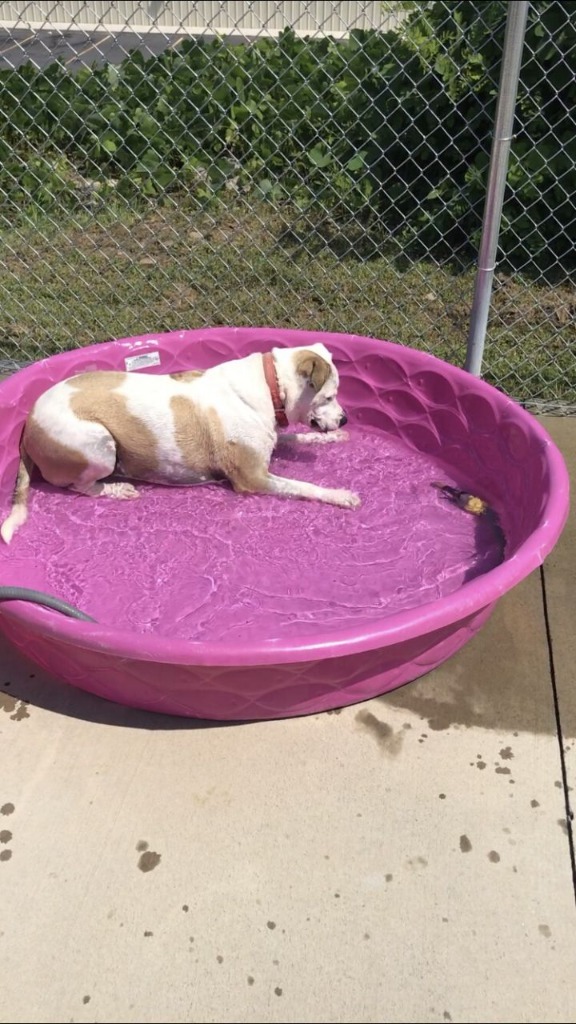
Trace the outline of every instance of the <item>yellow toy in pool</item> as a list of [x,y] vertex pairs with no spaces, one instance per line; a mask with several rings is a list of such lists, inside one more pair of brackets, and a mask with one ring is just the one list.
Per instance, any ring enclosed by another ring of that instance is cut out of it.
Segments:
[[465,511],[473,515],[479,516],[484,515],[491,510],[487,502],[482,499],[467,492],[458,489],[449,485],[433,481],[432,486],[440,490],[444,497],[451,501]]

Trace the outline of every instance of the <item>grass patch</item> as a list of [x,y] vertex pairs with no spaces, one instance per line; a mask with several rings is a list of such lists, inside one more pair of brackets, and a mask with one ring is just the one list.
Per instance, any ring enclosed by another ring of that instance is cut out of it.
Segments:
[[[20,363],[98,341],[143,333],[199,327],[213,324],[282,326],[319,331],[344,331],[389,339],[429,351],[460,366],[464,359],[474,280],[474,267],[458,267],[425,261],[411,262],[366,232],[344,231],[327,222],[320,225],[288,211],[235,199],[208,212],[176,205],[133,212],[121,205],[94,213],[62,214],[5,233],[0,271],[0,297],[3,313],[0,335],[0,359]],[[485,377],[519,400],[574,404],[576,389],[576,296],[569,284],[539,284],[501,273],[497,277],[486,349]]]

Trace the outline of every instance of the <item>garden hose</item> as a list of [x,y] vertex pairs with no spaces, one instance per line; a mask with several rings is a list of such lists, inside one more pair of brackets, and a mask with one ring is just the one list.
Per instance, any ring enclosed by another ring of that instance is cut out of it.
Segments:
[[58,611],[71,618],[88,622],[97,622],[92,617],[70,605],[62,600],[37,590],[15,586],[0,586],[0,602],[5,601],[25,601],[39,605]]

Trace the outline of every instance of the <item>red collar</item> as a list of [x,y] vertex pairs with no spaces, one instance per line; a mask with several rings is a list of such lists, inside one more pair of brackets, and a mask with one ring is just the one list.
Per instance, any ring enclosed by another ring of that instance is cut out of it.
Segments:
[[274,409],[276,422],[278,426],[288,426],[288,421],[280,394],[276,371],[272,354],[270,352],[262,355],[264,374],[270,393]]

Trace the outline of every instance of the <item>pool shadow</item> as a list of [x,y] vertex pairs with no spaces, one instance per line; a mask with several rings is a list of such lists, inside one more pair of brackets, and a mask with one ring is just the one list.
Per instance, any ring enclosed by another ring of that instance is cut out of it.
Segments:
[[463,575],[462,583],[466,583],[490,571],[500,564],[505,560],[506,542],[504,534],[496,513],[490,509],[486,515],[476,517],[474,533],[474,542],[476,557],[473,565],[468,568]]
[[317,446],[300,444],[295,442],[291,444],[287,443],[278,445],[274,451],[272,458],[274,460],[280,459],[284,462],[303,463],[311,464],[316,462],[318,457],[318,450]]
[[4,637],[0,636],[0,654],[2,666],[0,689],[0,711],[17,725],[33,714],[33,709],[38,708],[68,717],[104,725],[153,731],[164,730],[195,730],[228,727],[252,723],[194,719],[148,711],[115,703],[62,682],[51,676],[17,651]]

